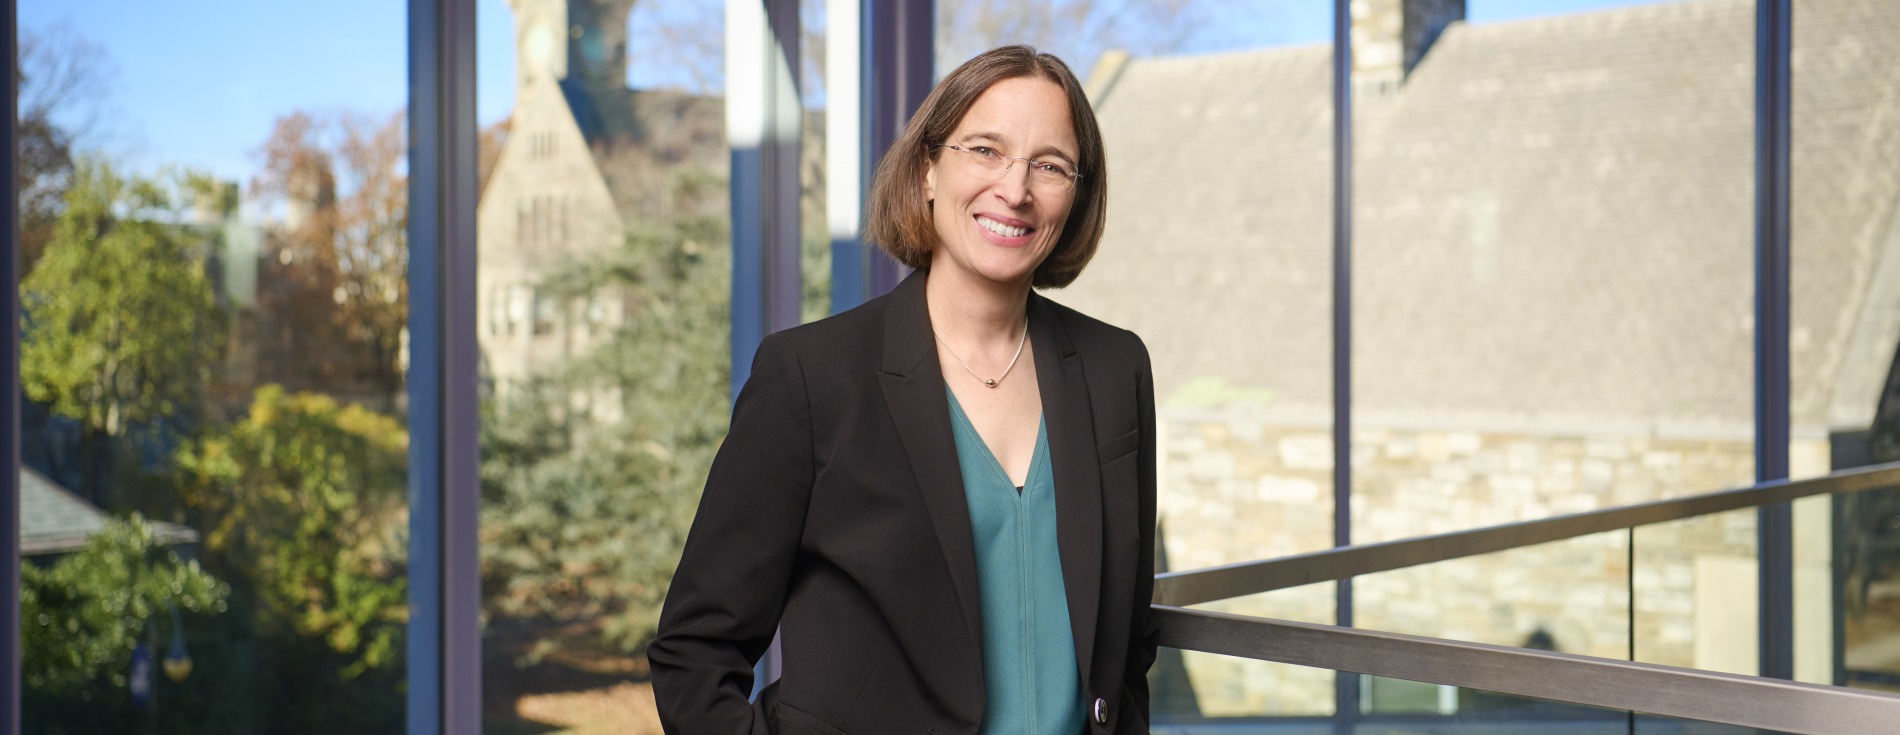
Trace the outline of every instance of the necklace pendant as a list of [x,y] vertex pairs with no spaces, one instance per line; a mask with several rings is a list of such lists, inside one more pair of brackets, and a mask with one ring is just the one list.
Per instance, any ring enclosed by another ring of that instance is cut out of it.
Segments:
[[988,388],[995,388],[997,385],[997,381],[994,379],[986,379],[984,382]]

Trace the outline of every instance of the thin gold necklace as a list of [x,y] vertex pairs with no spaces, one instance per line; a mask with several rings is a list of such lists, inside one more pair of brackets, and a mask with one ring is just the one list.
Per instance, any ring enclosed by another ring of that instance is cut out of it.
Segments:
[[1026,341],[1028,326],[1028,317],[1025,315],[1023,333],[1019,341],[1015,354],[1003,372],[993,379],[986,379],[977,374],[933,329],[933,335],[938,343],[958,362],[967,373],[990,388],[995,388],[1008,374],[1019,359]]

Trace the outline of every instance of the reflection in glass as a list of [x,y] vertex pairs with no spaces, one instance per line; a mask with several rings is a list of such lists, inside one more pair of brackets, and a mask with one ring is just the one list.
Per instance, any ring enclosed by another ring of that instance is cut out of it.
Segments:
[[[400,7],[274,7],[251,14],[205,14],[183,29],[163,7],[117,2],[79,10],[65,3],[21,2],[22,100],[23,383],[22,554],[23,730],[38,733],[194,732],[391,733],[404,725],[402,642],[406,633],[407,434],[404,424],[407,275],[403,20]],[[352,107],[336,108],[326,94],[338,78],[350,79]],[[319,43],[301,48],[268,44],[286,26]],[[206,78],[209,58],[251,60]]]
[[[1631,733],[1717,735],[1739,735],[1758,731],[1726,725],[1662,717],[1472,689],[1344,673],[1359,679],[1365,694],[1358,712],[1339,718],[1282,718],[1264,710],[1236,714],[1227,722],[1211,726],[1207,722],[1158,720],[1149,730],[1158,735],[1190,735],[1207,732],[1261,732],[1320,735],[1348,732],[1360,735],[1512,735],[1531,732],[1588,735],[1627,735]],[[1297,679],[1331,680],[1338,671],[1289,666]],[[1228,659],[1237,658],[1207,654],[1209,658]]]
[[[1150,674],[1154,722],[1192,722],[1202,718],[1273,717],[1325,717],[1335,713],[1335,675],[1325,670],[1163,647]],[[1335,622],[1335,584],[1323,583],[1195,605],[1195,609],[1231,614],[1324,624]]]
[[1758,613],[1757,510],[1751,508],[1635,528],[1631,589],[1634,595],[1633,661],[1746,675],[1758,675]]
[[727,426],[729,263],[725,112],[716,77],[687,73],[719,68],[723,34],[717,3],[637,4],[631,1],[516,0],[496,22],[514,29],[479,58],[478,83],[513,101],[482,121],[482,186],[478,209],[478,310],[483,382],[481,559],[483,583],[485,728],[494,732],[658,732],[643,656],[713,453]]
[[1629,658],[1628,534],[1620,530],[1490,554],[1357,577],[1354,581],[1355,626],[1365,629],[1622,659]]

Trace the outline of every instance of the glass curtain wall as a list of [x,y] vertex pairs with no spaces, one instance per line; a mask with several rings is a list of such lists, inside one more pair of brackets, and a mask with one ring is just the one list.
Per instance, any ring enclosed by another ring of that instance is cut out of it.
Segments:
[[[1332,338],[1332,182],[1331,9],[1326,2],[1239,3],[1226,1],[1033,4],[938,0],[936,43],[938,76],[989,47],[1023,42],[1061,57],[1084,82],[1103,130],[1111,212],[1099,251],[1076,283],[1046,296],[1141,336],[1153,358],[1160,449],[1158,569],[1176,571],[1326,549],[1333,545]],[[1332,714],[1335,700],[1333,673],[1166,649],[1152,674],[1156,720]],[[1209,604],[1208,609],[1330,624],[1335,621],[1334,585],[1323,584]]]
[[[1753,484],[1753,422],[1754,2],[1606,3],[1560,14],[1528,3],[1393,1],[1355,5],[1353,22],[1354,206],[1353,541],[1367,543],[1489,526]],[[1751,513],[1613,533],[1356,579],[1354,619],[1358,627],[1617,658],[1731,670],[1721,652],[1754,648],[1755,604],[1733,604],[1756,576]],[[1409,708],[1407,686],[1371,684],[1362,706],[1372,714]],[[1727,590],[1718,601],[1696,591]]]
[[317,4],[201,3],[191,11],[138,2],[22,0],[17,5],[21,70],[19,135],[23,409],[21,486],[23,731],[34,733],[394,733],[402,730],[407,547],[406,320],[406,21],[402,5],[357,1]]
[[[1793,4],[1791,359],[1792,475],[1798,478],[1900,459],[1900,369],[1900,218],[1900,117],[1900,100],[1888,81],[1900,75],[1900,8],[1893,4],[1844,0],[1796,0]],[[1795,503],[1795,659],[1798,680],[1900,692],[1900,535],[1900,491],[1886,489]]]
[[717,0],[681,3],[562,0],[485,0],[479,7],[478,71],[481,185],[477,214],[479,339],[482,357],[481,512],[484,730],[491,732],[660,732],[644,656],[706,473],[728,421],[729,332],[732,271],[725,99],[726,4]]

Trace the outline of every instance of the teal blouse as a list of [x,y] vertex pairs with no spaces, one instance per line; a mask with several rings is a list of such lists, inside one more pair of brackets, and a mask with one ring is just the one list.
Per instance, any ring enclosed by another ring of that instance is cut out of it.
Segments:
[[954,428],[955,444],[973,528],[978,570],[986,705],[979,735],[1074,735],[1085,731],[1085,713],[1057,543],[1057,519],[1046,429],[1040,422],[1026,484],[1019,493],[946,386]]

